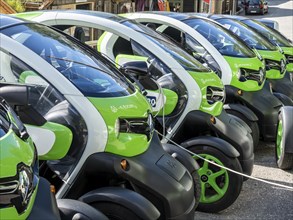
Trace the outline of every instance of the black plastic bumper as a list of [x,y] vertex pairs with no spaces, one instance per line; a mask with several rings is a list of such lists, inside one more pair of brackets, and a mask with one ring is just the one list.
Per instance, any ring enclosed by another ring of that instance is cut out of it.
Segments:
[[231,103],[240,102],[245,105],[250,109],[257,115],[258,119],[258,123],[260,130],[261,135],[265,141],[274,141],[276,137],[276,132],[278,120],[278,111],[282,105],[281,101],[277,98],[265,87],[262,90],[254,92],[249,92],[243,91],[239,96],[238,90],[240,89],[230,86],[226,86],[226,104]]
[[37,194],[35,199],[33,208],[28,218],[28,220],[37,220],[41,219],[52,220],[57,220],[61,219],[60,216],[55,197],[51,192],[50,190],[50,186],[49,182],[45,179],[41,177],[39,181]]
[[[88,174],[92,175],[101,171],[111,173],[129,181],[134,190],[142,195],[155,205],[155,206],[161,213],[160,219],[170,219],[183,220],[194,219],[195,204],[194,189],[192,178],[190,174],[184,166],[166,152],[163,149],[158,137],[155,133],[147,151],[140,155],[132,157],[127,157],[106,153],[99,153],[91,155],[86,162],[85,169]],[[122,169],[120,164],[122,159],[126,159],[128,163],[128,167],[126,170]],[[132,146],[136,148],[140,146]]]
[[285,95],[292,99],[293,99],[293,83],[290,79],[289,72],[286,72],[284,77],[281,79],[267,79],[268,82],[271,83],[273,91],[284,94]]

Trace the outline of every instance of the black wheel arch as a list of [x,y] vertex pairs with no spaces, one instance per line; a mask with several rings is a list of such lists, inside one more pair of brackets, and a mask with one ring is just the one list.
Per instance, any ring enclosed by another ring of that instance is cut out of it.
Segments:
[[148,220],[159,219],[160,213],[154,205],[148,200],[146,198],[135,192],[127,189],[116,187],[104,187],[102,188],[96,189],[87,193],[78,199],[88,204],[96,203],[101,202],[106,202],[115,203],[120,205],[134,212],[138,216],[139,216],[143,219]]
[[284,94],[276,92],[272,93],[281,101],[284,106],[293,106],[293,100],[291,98]]
[[202,136],[194,138],[185,141],[180,145],[188,149],[191,147],[196,146],[204,146],[204,145],[212,147],[217,149],[222,152],[227,156],[229,157],[236,158],[240,156],[239,152],[230,144],[224,140],[216,137],[210,136]]
[[192,170],[197,170],[200,168],[198,164],[187,151],[185,151],[176,146],[172,144],[171,144],[166,143],[162,144],[163,149],[172,156],[185,166],[189,171]]
[[77,200],[67,199],[58,199],[57,202],[61,217],[62,220],[80,219],[81,220],[97,220],[95,219],[104,220],[109,220],[106,216],[96,209],[85,203]]
[[248,120],[253,121],[258,121],[258,117],[257,116],[252,110],[247,107],[246,106],[235,103],[231,103],[233,104],[226,104],[225,103],[224,108],[229,114],[229,110],[233,110],[238,112],[244,115]]

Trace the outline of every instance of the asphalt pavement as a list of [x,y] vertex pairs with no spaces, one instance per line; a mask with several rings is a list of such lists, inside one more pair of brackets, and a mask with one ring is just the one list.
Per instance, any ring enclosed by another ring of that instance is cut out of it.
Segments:
[[[269,184],[250,179],[243,183],[243,188],[241,193],[237,200],[230,207],[218,214],[212,214],[197,212],[196,213],[195,219],[231,219],[235,220],[242,219],[260,219],[273,220],[282,219],[286,220],[293,219],[293,191],[279,187],[269,185]],[[276,183],[293,187],[293,170],[288,171],[284,171],[276,167],[274,156],[274,147],[272,143],[268,143],[261,142],[260,147],[255,153],[255,164],[252,176]]]
[[[197,212],[196,213],[195,219],[231,219],[235,220],[246,219],[256,220],[261,219],[270,220],[288,220],[293,219],[293,191],[279,187],[269,185],[269,184],[250,179],[243,183],[243,188],[241,193],[237,200],[230,207],[218,214],[212,214]],[[252,176],[260,178],[269,181],[293,187],[293,170],[285,171],[277,168],[274,156],[274,144],[261,142],[259,148],[255,153],[255,164]],[[269,0],[269,13],[264,15],[251,15],[246,17],[255,18],[265,18],[274,20],[278,22],[280,32],[290,39],[293,39],[293,0]],[[240,15],[244,15],[243,11]]]

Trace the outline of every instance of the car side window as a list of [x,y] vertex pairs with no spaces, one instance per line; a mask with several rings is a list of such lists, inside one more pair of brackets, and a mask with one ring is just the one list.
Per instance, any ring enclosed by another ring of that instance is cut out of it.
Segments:
[[59,103],[64,100],[63,96],[52,86],[43,78],[39,75],[40,74],[28,65],[16,57],[0,49],[0,55],[1,59],[0,68],[0,81],[3,87],[6,84],[22,85],[28,87],[28,91],[29,103],[28,104],[33,106],[36,111],[43,116],[53,107]]

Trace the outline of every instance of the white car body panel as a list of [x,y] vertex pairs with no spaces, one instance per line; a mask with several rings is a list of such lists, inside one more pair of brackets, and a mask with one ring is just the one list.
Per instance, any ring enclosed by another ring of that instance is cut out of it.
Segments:
[[29,134],[33,140],[36,146],[37,150],[39,156],[42,156],[48,153],[52,148],[56,139],[55,133],[51,131],[43,128],[34,126],[26,125],[27,130]]
[[[73,25],[89,27],[107,31],[112,33],[107,33],[109,34],[113,33],[128,40],[130,38],[137,42],[144,47],[151,51],[154,55],[159,54],[159,58],[176,74],[185,85],[187,89],[188,93],[188,99],[187,104],[180,118],[174,127],[170,131],[165,137],[170,138],[174,135],[174,132],[180,125],[183,120],[190,111],[197,110],[199,109],[202,99],[202,95],[199,87],[195,81],[185,69],[174,59],[166,52],[147,38],[142,34],[135,31],[130,28],[123,25],[116,21],[110,20],[103,17],[96,16],[90,15],[81,11],[76,11],[73,13],[58,11],[59,12],[45,12],[38,17],[32,19],[33,21],[37,21],[49,25]],[[51,13],[50,19],[45,13]],[[107,49],[101,53],[107,54]],[[162,142],[167,142],[167,140],[163,138]],[[103,48],[108,48],[106,44]],[[56,15],[51,14],[56,13]],[[108,39],[110,39],[110,35]]]
[[126,17],[130,19],[134,19],[139,22],[154,22],[173,27],[181,31],[190,35],[191,36],[201,44],[213,57],[219,65],[221,69],[222,73],[222,77],[221,79],[224,85],[230,85],[232,78],[232,71],[228,63],[225,59],[213,45],[205,38],[199,33],[195,30],[189,26],[178,20],[164,15],[155,14],[147,13],[133,13],[131,14],[125,14]]
[[[69,178],[67,179],[66,184],[63,184],[61,189],[56,195],[57,198],[62,198],[68,187],[73,182],[85,161],[91,154],[98,152],[104,152],[106,145],[108,137],[107,127],[102,117],[97,110],[87,98],[72,84],[52,66],[43,59],[38,55],[23,45],[8,37],[0,33],[1,48],[7,51],[23,61],[27,64],[32,67],[56,88],[60,93],[64,95],[67,100],[73,105],[78,112],[82,115],[88,129],[88,139],[87,144],[83,153],[79,161]],[[31,133],[32,137],[35,136]],[[38,140],[36,143],[40,143]]]

